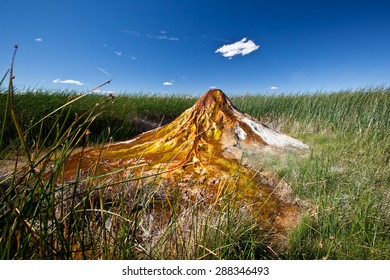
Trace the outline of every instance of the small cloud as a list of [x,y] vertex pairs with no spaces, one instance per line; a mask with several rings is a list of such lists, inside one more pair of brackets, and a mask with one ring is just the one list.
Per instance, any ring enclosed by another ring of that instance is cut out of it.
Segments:
[[79,81],[75,80],[64,80],[56,79],[52,81],[53,83],[60,84],[71,84],[80,86],[84,84],[83,83]]
[[139,33],[138,32],[125,30],[124,32],[130,34],[130,35],[134,35],[139,37],[143,37],[143,35]]
[[217,87],[213,85],[213,86],[208,87],[211,89],[216,89]]
[[107,91],[97,90],[92,91],[95,93],[102,94],[114,94],[117,92],[108,90]]
[[258,49],[260,46],[255,44],[252,40],[248,40],[247,38],[243,38],[243,39],[234,43],[226,45],[224,45],[215,51],[215,53],[219,53],[223,54],[221,55],[230,59],[235,56],[240,54],[243,56],[248,54]]
[[103,69],[99,67],[96,68],[105,74],[109,76],[113,76],[112,75]]
[[116,56],[121,57],[123,56],[128,57],[128,56],[121,51],[119,50],[117,50],[112,46],[105,44],[104,43],[103,47],[108,49],[113,52]]
[[217,37],[215,38],[214,39],[214,40],[222,42],[227,43],[230,41],[228,40],[223,38],[219,38]]
[[279,88],[275,86],[272,86],[268,89],[273,90],[277,90]]
[[164,82],[163,85],[166,86],[172,86],[173,85],[173,81],[169,81],[171,82]]
[[154,37],[158,40],[166,40],[175,41],[179,41],[179,38],[173,37],[169,37],[165,35],[157,35]]
[[124,32],[134,36],[143,37],[150,38],[148,39],[162,40],[179,41],[179,38],[175,37],[167,36],[167,33],[169,32],[164,31],[160,31],[160,33],[158,35],[146,33],[147,34],[143,34],[133,31],[124,31]]
[[43,39],[41,38],[35,38],[35,42],[38,42],[39,43],[43,41]]

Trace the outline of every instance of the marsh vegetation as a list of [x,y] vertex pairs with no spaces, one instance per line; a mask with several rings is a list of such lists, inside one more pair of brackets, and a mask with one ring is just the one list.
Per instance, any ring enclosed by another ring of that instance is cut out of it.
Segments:
[[[88,183],[98,178],[81,179],[62,185],[57,184],[64,162],[74,150],[92,145],[130,139],[140,133],[171,121],[195,103],[197,99],[185,95],[169,96],[145,94],[122,94],[114,97],[90,93],[80,93],[68,91],[22,90],[13,88],[11,73],[4,75],[0,96],[1,135],[0,144],[1,187],[0,194],[0,259],[120,259],[124,258],[147,259],[350,259],[389,259],[390,245],[390,88],[370,88],[346,91],[280,95],[250,94],[231,98],[236,107],[279,131],[300,139],[310,146],[310,154],[304,158],[288,154],[282,157],[266,157],[258,159],[265,169],[274,172],[290,186],[292,198],[300,203],[304,213],[298,225],[289,233],[284,249],[277,252],[270,247],[273,231],[263,231],[249,215],[236,209],[233,192],[221,195],[218,207],[195,204],[182,205],[177,193],[172,190],[167,220],[162,224],[155,223],[159,208],[164,201],[149,178],[126,178],[120,185],[116,196],[112,197],[109,206],[102,203],[108,184],[101,188],[88,188]],[[40,167],[51,161],[52,171],[48,177]]]

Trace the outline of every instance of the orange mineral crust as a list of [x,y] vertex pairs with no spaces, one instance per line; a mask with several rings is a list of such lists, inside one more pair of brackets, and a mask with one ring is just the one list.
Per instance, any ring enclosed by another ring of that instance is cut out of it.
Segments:
[[265,227],[285,229],[297,221],[299,210],[283,193],[288,186],[269,171],[265,172],[249,158],[244,158],[247,153],[253,158],[260,157],[265,153],[280,154],[287,150],[292,150],[302,154],[309,148],[302,142],[274,130],[235,108],[229,99],[221,90],[213,89],[202,96],[195,105],[183,112],[177,119],[166,125],[144,133],[130,140],[87,148],[73,153],[65,163],[60,184],[85,179],[89,188],[101,188],[111,192],[135,185],[127,182],[138,182],[137,187],[149,185],[166,193],[174,191],[181,194],[184,203],[194,203],[200,199],[205,203],[217,203],[222,196],[233,193],[237,200],[237,207],[248,210]]

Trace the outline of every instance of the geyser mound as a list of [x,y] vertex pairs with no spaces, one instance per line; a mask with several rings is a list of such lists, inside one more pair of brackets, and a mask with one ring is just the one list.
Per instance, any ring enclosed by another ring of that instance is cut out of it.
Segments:
[[[243,163],[243,152],[249,151],[256,156],[260,156],[263,149],[279,151],[292,150],[303,152],[308,148],[305,144],[298,140],[274,130],[235,108],[229,99],[221,90],[214,89],[209,91],[171,123],[144,133],[130,140],[102,146],[87,148],[72,154],[65,163],[61,184],[84,178],[93,178],[87,181],[89,187],[99,186],[109,198],[125,189],[153,185],[161,200],[168,199],[171,192],[175,190],[183,204],[198,202],[216,204],[225,195],[233,192],[238,202],[236,206],[247,211],[256,218],[261,227],[281,231],[294,225],[298,218],[299,210],[297,206],[279,195],[278,188],[285,188],[287,185],[270,172],[263,171],[250,165],[250,161]],[[167,204],[161,203],[157,211],[165,211],[161,205],[171,205],[169,200]]]

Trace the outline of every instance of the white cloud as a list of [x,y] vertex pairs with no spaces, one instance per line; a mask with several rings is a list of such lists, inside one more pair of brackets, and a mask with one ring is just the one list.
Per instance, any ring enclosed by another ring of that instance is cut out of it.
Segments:
[[139,37],[143,37],[142,34],[138,33],[139,32],[125,30],[124,32],[130,34],[130,35],[134,35]]
[[43,41],[42,38],[35,38],[35,41],[39,43]]
[[95,90],[92,92],[100,94],[114,94],[117,92],[109,90],[105,91],[99,90]]
[[53,83],[68,84],[79,85],[79,86],[83,85],[83,83],[79,81],[75,80],[64,80],[56,79],[52,81]]
[[216,89],[217,87],[213,85],[213,86],[208,87],[211,89]]
[[109,76],[113,76],[112,75],[103,69],[99,67],[96,68],[105,74]]
[[268,89],[273,90],[277,90],[279,88],[275,86],[273,86]]
[[[137,57],[133,56],[130,56],[125,53],[121,52],[123,51],[117,50],[113,47],[106,44],[103,44],[103,47],[108,49],[112,51],[116,56],[120,57],[124,57],[129,58],[136,61]],[[129,32],[131,31],[124,31],[131,34],[133,34]]]
[[165,35],[157,35],[154,37],[158,40],[166,40],[175,41],[179,41],[179,38],[173,37],[169,37]]
[[243,39],[234,43],[226,45],[224,45],[215,51],[215,53],[220,53],[225,57],[229,58],[230,59],[234,56],[241,54],[243,56],[248,54],[258,49],[260,46],[255,44],[252,40],[248,40],[247,38],[243,38]]
[[179,41],[179,38],[170,36],[167,36],[167,33],[169,32],[164,31],[160,31],[160,34],[157,35],[153,34],[148,34],[150,33],[143,34],[133,31],[126,31],[128,30],[124,31],[124,32],[134,36],[141,37],[146,37],[150,39],[163,40],[175,41]]
[[173,81],[169,81],[171,82],[164,82],[163,85],[166,86],[172,86],[173,85]]

